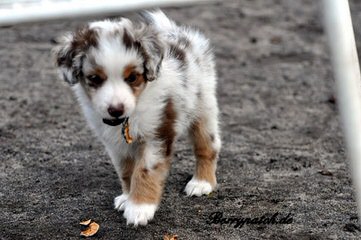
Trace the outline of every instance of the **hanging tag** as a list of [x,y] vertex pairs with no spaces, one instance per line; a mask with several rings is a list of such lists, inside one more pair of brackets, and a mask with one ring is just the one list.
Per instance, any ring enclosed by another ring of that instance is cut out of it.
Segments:
[[130,118],[126,118],[126,119],[122,126],[122,134],[125,140],[128,144],[131,144],[133,142],[133,138],[130,136],[129,131],[129,126],[128,119]]

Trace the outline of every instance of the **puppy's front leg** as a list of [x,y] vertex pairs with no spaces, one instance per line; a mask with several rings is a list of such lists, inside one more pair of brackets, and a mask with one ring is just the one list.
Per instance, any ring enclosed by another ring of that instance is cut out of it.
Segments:
[[119,174],[122,187],[122,194],[114,199],[114,203],[115,209],[119,210],[121,211],[125,209],[125,204],[129,197],[131,178],[134,170],[135,164],[135,159],[132,157],[128,156],[128,157],[123,158],[120,163],[120,174]]
[[160,148],[154,145],[149,145],[145,144],[142,157],[136,160],[132,175],[131,177],[129,197],[125,203],[124,216],[127,220],[127,224],[141,225],[145,225],[152,219],[160,201],[163,190],[164,184],[170,165],[170,157],[165,156],[162,152]]

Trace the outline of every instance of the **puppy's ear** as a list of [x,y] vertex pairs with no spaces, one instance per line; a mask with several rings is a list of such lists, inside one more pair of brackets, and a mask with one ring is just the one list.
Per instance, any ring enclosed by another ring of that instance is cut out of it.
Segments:
[[158,33],[151,25],[147,25],[149,26],[144,26],[138,29],[136,36],[136,43],[137,47],[142,55],[144,60],[144,75],[147,81],[151,81],[155,80],[158,76],[160,67],[163,59],[165,49],[165,45]]
[[76,49],[74,48],[72,43],[74,39],[74,37],[72,33],[67,33],[67,34],[63,36],[56,39],[56,42],[57,46],[55,46],[52,50],[53,55],[55,59],[56,65],[59,69],[60,77],[65,81],[72,85],[76,84],[79,80],[75,75],[74,72],[73,61],[76,55]]
[[55,58],[57,67],[59,68],[61,77],[67,82],[71,85],[73,85],[79,82],[83,76],[82,67],[84,58],[88,49],[92,46],[96,47],[97,41],[95,32],[87,27],[83,28],[74,33],[68,33],[61,37],[56,40],[58,45],[54,47],[52,51]]

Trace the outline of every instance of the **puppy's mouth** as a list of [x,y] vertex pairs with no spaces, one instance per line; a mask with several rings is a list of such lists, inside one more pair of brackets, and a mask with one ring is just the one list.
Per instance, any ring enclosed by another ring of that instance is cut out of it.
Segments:
[[121,118],[109,119],[105,119],[104,117],[103,122],[104,123],[111,126],[116,126],[122,124],[125,120],[127,118]]

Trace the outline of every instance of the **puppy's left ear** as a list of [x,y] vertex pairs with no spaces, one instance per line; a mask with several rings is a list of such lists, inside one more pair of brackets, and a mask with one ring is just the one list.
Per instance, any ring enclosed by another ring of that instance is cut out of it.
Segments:
[[136,35],[136,45],[143,57],[144,61],[144,75],[147,81],[152,81],[159,77],[158,76],[160,68],[164,55],[165,49],[165,45],[158,33],[153,27],[148,25],[149,26],[140,28]]

